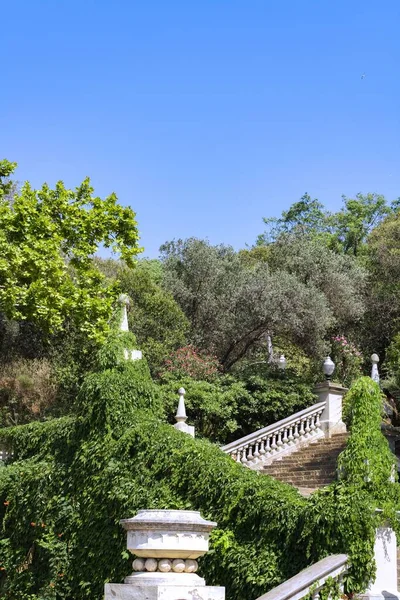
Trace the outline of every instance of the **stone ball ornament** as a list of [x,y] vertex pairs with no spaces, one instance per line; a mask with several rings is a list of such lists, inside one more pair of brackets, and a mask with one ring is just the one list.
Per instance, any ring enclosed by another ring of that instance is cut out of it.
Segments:
[[169,559],[160,559],[158,562],[158,570],[161,572],[166,573],[171,571],[172,567],[172,561]]

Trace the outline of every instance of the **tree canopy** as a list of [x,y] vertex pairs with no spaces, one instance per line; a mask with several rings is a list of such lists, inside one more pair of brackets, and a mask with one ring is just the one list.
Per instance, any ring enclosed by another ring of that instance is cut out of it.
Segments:
[[6,197],[11,185],[3,179],[13,172],[14,164],[4,161],[0,164],[0,311],[9,319],[30,321],[39,325],[42,330],[50,333],[62,328],[66,320],[72,320],[90,338],[103,338],[111,312],[111,306],[117,292],[114,286],[107,285],[103,276],[94,263],[93,256],[101,245],[118,253],[127,264],[131,265],[134,257],[139,252],[137,223],[133,209],[119,205],[116,195],[112,194],[104,199],[93,195],[93,189],[88,178],[74,190],[67,189],[62,182],[58,182],[53,190],[45,183],[40,190],[35,190],[27,182],[14,197],[11,204]]

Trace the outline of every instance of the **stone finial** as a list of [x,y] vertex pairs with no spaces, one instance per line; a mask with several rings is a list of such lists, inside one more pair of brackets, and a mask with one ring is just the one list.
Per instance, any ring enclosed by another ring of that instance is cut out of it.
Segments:
[[[122,315],[120,324],[119,329],[122,332],[129,332],[129,328],[127,311],[130,305],[130,300],[128,295],[124,294],[120,294],[118,298],[118,302],[121,306],[122,311]],[[125,348],[124,351],[124,356],[126,360],[131,360],[133,361],[142,359],[142,351],[138,350],[134,350]]]
[[177,422],[174,426],[177,430],[187,433],[193,437],[195,436],[195,430],[194,426],[190,426],[186,424],[187,417],[186,412],[184,397],[186,393],[185,389],[182,386],[178,391],[179,396],[179,400],[177,412],[175,418]]
[[120,331],[127,332],[129,331],[128,321],[127,310],[130,305],[130,301],[128,296],[125,294],[120,294],[118,301],[122,308],[122,316],[120,326]]
[[328,381],[330,380],[335,369],[335,365],[330,356],[327,356],[323,364],[323,371],[325,376]]
[[372,366],[371,373],[371,379],[377,383],[379,383],[380,379],[379,371],[378,370],[379,357],[375,352],[371,357]]
[[287,365],[287,362],[285,356],[282,354],[281,354],[278,360],[278,368],[282,370],[285,370]]

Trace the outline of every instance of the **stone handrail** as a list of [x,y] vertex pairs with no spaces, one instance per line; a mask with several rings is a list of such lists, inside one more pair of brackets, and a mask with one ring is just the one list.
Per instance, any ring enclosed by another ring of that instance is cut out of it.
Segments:
[[236,461],[252,467],[258,464],[268,464],[277,458],[295,451],[301,446],[305,446],[324,435],[320,422],[320,418],[327,402],[323,401],[292,415],[278,422],[268,426],[224,446],[221,449]]
[[256,600],[300,600],[308,596],[317,597],[319,592],[328,578],[332,578],[334,580],[338,580],[340,585],[341,579],[347,570],[347,566],[348,556],[343,554],[328,556],[302,571],[295,576],[258,598]]

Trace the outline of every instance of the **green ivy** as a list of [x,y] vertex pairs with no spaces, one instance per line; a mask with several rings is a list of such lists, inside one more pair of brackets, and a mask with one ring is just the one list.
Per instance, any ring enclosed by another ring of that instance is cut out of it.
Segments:
[[125,535],[118,521],[144,508],[199,509],[203,516],[219,522],[211,537],[211,549],[201,562],[201,573],[210,585],[226,585],[228,600],[252,600],[321,558],[334,552],[349,552],[351,565],[347,581],[347,588],[356,591],[362,588],[373,572],[372,553],[376,522],[374,496],[369,488],[344,480],[314,494],[308,499],[301,497],[295,488],[237,464],[212,443],[183,434],[164,422],[158,387],[153,384],[145,360],[132,362],[123,359],[123,349],[135,342],[129,335],[112,335],[100,354],[96,371],[87,377],[77,400],[78,416],[0,430],[0,443],[13,447],[14,459],[0,471],[0,596],[9,600],[101,600],[105,581],[121,582],[130,571],[131,557],[127,555]]

